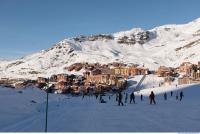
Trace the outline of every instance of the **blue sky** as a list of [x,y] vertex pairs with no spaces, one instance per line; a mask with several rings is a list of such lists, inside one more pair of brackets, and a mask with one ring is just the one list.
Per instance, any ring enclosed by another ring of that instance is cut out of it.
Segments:
[[186,23],[200,17],[200,0],[0,0],[0,58],[8,58],[6,59],[17,58],[44,49],[50,48],[52,45],[65,38],[80,35],[88,35],[102,33],[111,33],[130,29],[136,27],[141,27],[145,29],[150,29],[156,26],[172,23]]

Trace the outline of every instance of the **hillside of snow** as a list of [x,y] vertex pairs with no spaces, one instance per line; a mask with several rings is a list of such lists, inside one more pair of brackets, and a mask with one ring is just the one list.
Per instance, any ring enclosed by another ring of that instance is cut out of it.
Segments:
[[[63,40],[56,44],[51,48],[47,50],[43,50],[37,53],[32,54],[17,60],[9,61],[0,61],[0,78],[6,77],[9,78],[28,78],[35,79],[39,76],[47,77],[53,74],[62,73],[73,73],[75,72],[67,72],[64,68],[76,62],[103,63],[117,62],[132,63],[142,65],[151,69],[155,69],[161,65],[175,67],[179,65],[185,61],[189,61],[193,63],[197,63],[200,59],[200,18],[186,24],[172,25],[166,25],[157,27],[150,30],[144,30],[140,28],[136,28],[126,31],[110,34],[104,34],[88,36],[80,36],[72,38],[68,38]],[[81,74],[81,72],[76,72],[76,73]]]
[[[200,91],[199,89],[200,85],[183,85],[178,87],[172,86],[167,86],[155,88],[148,88],[135,93],[136,97],[136,104],[125,103],[125,106],[117,106],[116,95],[110,95],[111,99],[109,101],[109,96],[103,96],[103,99],[107,101],[107,103],[99,103],[99,98],[97,99],[93,96],[85,96],[85,98],[63,95],[49,94],[48,132],[200,132],[200,119],[199,115],[200,111]],[[38,89],[30,88],[23,90],[16,90],[0,87],[0,103],[1,107],[0,114],[0,132],[44,132],[45,120],[45,109],[46,93]],[[149,101],[148,96],[151,91],[154,91],[156,95],[156,105],[149,105]],[[183,91],[184,97],[182,101],[176,100],[175,95],[181,91]],[[168,100],[164,101],[163,94],[166,91],[168,95]],[[145,96],[142,102],[139,97],[141,93]],[[169,96],[171,91],[173,91],[173,96]],[[125,93],[132,89],[131,88],[124,92]]]

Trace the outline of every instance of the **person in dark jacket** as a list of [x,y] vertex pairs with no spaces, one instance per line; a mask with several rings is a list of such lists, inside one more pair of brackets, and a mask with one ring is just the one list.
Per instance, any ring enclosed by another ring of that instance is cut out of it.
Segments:
[[173,91],[170,92],[172,97],[173,94]]
[[123,97],[121,92],[119,92],[118,99],[118,105],[119,107],[121,103],[122,107],[124,105],[122,101],[122,99]]
[[180,102],[184,96],[182,90],[180,93]]
[[99,101],[101,102],[103,98],[102,99],[102,95],[100,95],[100,97]]
[[116,94],[116,101],[119,101],[119,94]]
[[150,104],[154,103],[155,104],[156,104],[155,100],[155,96],[152,90],[150,96],[149,94]]
[[82,96],[82,101],[84,98],[84,93]]
[[143,101],[143,97],[142,93],[140,97],[141,101]]
[[95,94],[96,99],[98,99],[98,94]]
[[164,100],[167,100],[167,93],[165,91],[164,96]]
[[133,91],[130,96],[130,105],[133,100],[134,105],[135,103],[135,96]]
[[125,103],[127,103],[128,97],[128,93],[126,93],[125,99]]
[[176,94],[176,100],[178,100],[178,91]]

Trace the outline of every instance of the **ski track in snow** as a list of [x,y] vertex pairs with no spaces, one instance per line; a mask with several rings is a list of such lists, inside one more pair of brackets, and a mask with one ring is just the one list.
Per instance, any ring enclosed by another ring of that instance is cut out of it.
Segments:
[[[200,111],[199,90],[200,85],[184,85],[178,88],[174,88],[174,86],[165,86],[161,91],[160,88],[149,89],[145,89],[136,94],[136,104],[132,104],[126,103],[125,106],[117,106],[117,102],[115,100],[115,95],[109,100],[107,95],[102,97],[108,102],[104,104],[99,103],[99,98],[86,96],[82,101],[82,97],[74,97],[63,95],[50,94],[49,97],[48,132],[53,132],[196,132],[200,131],[199,125],[200,120],[199,115]],[[36,94],[41,94],[41,92],[35,94],[38,98],[37,103],[32,105],[25,105],[27,106],[25,115],[23,115],[24,111],[20,108],[15,111],[16,116],[21,116],[11,121],[7,122],[6,118],[1,117],[5,115],[8,119],[10,113],[0,113],[0,120],[1,119],[5,119],[0,122],[0,132],[43,132],[45,123],[45,93],[39,96]],[[3,90],[4,94],[9,99],[15,99],[18,107],[22,107],[26,104],[28,100],[20,101],[20,104],[17,103],[18,97],[13,98],[14,93],[10,95]],[[148,95],[151,90],[153,90],[156,94],[156,105],[149,105]],[[175,94],[181,90],[184,92],[184,97],[182,102],[175,100]],[[28,88],[27,91],[20,95],[29,98],[28,96],[34,97],[33,93],[39,91],[32,89],[30,93]],[[168,100],[164,102],[163,95],[164,92],[168,92],[168,96]],[[144,93],[144,101],[141,102],[139,97],[140,93]],[[0,103],[4,109],[8,107],[8,109],[14,107],[14,105],[9,107],[1,102]],[[173,96],[171,97],[169,93],[173,89]],[[12,92],[8,89],[7,89],[10,93]]]

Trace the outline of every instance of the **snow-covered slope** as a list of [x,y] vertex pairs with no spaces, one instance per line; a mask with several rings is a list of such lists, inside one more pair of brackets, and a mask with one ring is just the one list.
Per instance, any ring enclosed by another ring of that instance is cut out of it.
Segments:
[[[136,104],[125,103],[125,106],[117,106],[117,102],[115,101],[116,95],[112,95],[110,101],[107,95],[102,98],[108,102],[104,104],[99,103],[99,97],[97,100],[94,96],[90,97],[86,95],[84,99],[81,97],[74,97],[63,95],[49,94],[49,101],[48,126],[48,132],[200,132],[200,119],[199,115],[200,109],[200,102],[199,93],[200,95],[199,85],[182,85],[181,87],[169,86],[150,89],[145,89],[135,94],[137,95],[144,94],[144,100],[140,102],[140,98],[136,95]],[[0,103],[1,107],[0,114],[0,132],[43,132],[45,127],[45,101],[46,96],[45,92],[38,89],[14,90],[0,87]],[[156,105],[149,105],[148,95],[153,90],[156,95]],[[175,95],[181,91],[183,91],[184,97],[182,101],[176,100]],[[163,92],[167,92],[168,98],[166,102],[163,97]],[[173,91],[173,96],[170,96],[170,91]],[[22,94],[18,92],[22,90]]]
[[74,63],[79,62],[83,62],[96,63],[94,62],[105,63],[116,62],[133,63],[141,65],[145,64],[144,65],[150,69],[154,69],[161,65],[171,66],[174,67],[185,61],[189,61],[195,63],[200,60],[200,18],[186,24],[174,25],[166,25],[154,28],[146,31],[140,28],[135,28],[131,30],[127,31],[120,32],[108,35],[103,34],[99,35],[87,36],[81,36],[73,38],[68,38],[61,41],[48,50],[44,50],[40,52],[27,56],[17,60],[11,61],[0,61],[0,77],[25,78],[30,78],[34,79],[39,76],[44,76],[48,77],[49,75],[63,72],[68,73],[64,68]]

